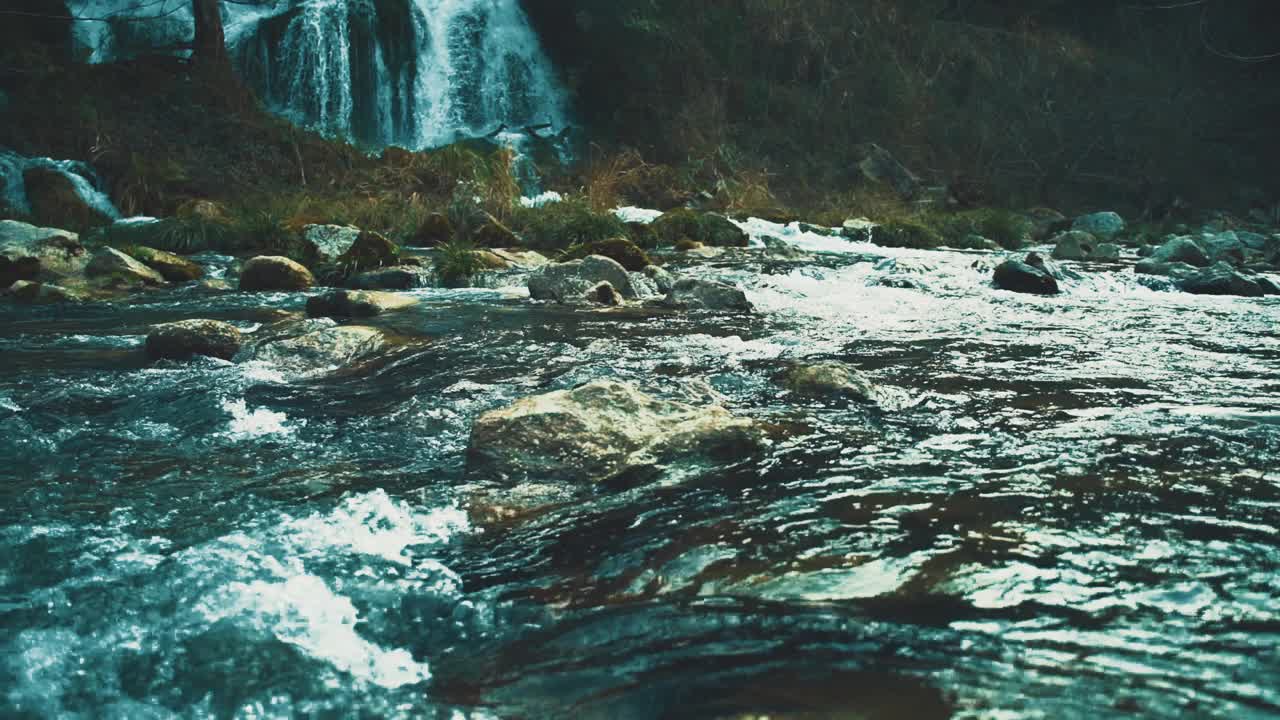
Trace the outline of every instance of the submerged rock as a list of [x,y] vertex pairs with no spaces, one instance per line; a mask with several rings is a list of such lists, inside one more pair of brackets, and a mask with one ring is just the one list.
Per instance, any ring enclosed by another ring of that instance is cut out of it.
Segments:
[[562,303],[582,302],[589,292],[602,283],[608,283],[627,299],[635,299],[639,296],[626,269],[616,261],[606,257],[593,255],[582,259],[563,263],[552,263],[538,269],[528,278],[528,286],[531,297],[536,300],[550,300]]
[[86,276],[114,285],[147,285],[154,286],[163,285],[166,281],[161,274],[128,255],[113,248],[105,247],[98,249],[93,255],[85,270]]
[[377,316],[385,312],[402,309],[415,305],[419,302],[417,298],[385,292],[352,290],[336,290],[308,298],[305,310],[310,317],[352,318],[364,318]]
[[711,310],[741,312],[751,312],[755,309],[742,290],[734,286],[714,281],[685,277],[676,281],[661,303],[670,307],[698,310]]
[[307,268],[288,258],[280,256],[259,256],[251,259],[245,263],[240,273],[239,286],[242,291],[300,291],[314,286],[314,278]]
[[1261,297],[1272,293],[1273,285],[1260,283],[1257,278],[1247,277],[1236,271],[1225,262],[1220,262],[1212,266],[1189,275],[1182,279],[1180,286],[1187,293],[1207,295],[1225,295],[1251,297]]
[[1044,265],[1041,258],[1032,254],[1027,256],[1025,262],[1009,260],[996,267],[993,277],[993,282],[997,288],[1014,292],[1029,294],[1054,295],[1060,292],[1057,282]]
[[130,254],[139,261],[159,273],[166,281],[179,283],[198,280],[204,276],[204,270],[199,264],[174,254],[143,246],[130,247]]
[[70,278],[81,279],[89,260],[89,254],[76,233],[54,228],[45,228],[11,220],[2,220],[0,224],[0,286],[7,287],[17,280],[48,282],[61,282]]
[[703,456],[735,459],[764,445],[765,436],[755,421],[735,416],[720,406],[694,406],[653,398],[626,384],[610,381],[596,381],[580,387],[522,399],[510,406],[481,415],[473,425],[468,452],[469,468],[494,473],[512,481],[545,478],[574,482],[596,482],[608,480],[630,472],[681,459]]
[[164,359],[185,360],[198,355],[230,360],[239,352],[243,341],[242,333],[234,326],[225,322],[203,319],[195,319],[157,325],[152,328],[146,339],[146,352],[152,359]]
[[1126,229],[1125,221],[1119,214],[1107,211],[1077,217],[1072,224],[1072,230],[1087,232],[1099,240],[1104,241],[1112,240]]
[[869,379],[859,371],[842,363],[828,362],[811,365],[802,365],[793,367],[782,376],[782,384],[796,394],[809,397],[829,397],[864,402],[874,402],[876,398],[875,388]]

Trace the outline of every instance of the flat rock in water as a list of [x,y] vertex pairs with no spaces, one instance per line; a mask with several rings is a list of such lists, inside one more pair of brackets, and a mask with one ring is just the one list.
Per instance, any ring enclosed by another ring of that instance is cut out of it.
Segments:
[[510,481],[544,478],[583,483],[605,481],[625,473],[684,458],[707,456],[735,459],[765,444],[764,433],[755,421],[735,416],[720,406],[695,406],[653,398],[629,385],[611,381],[596,381],[580,387],[522,399],[510,406],[483,414],[473,425],[468,454],[469,468],[497,474]]
[[0,286],[6,287],[18,280],[50,282],[60,282],[70,279],[83,280],[84,271],[89,261],[89,254],[76,233],[54,228],[44,228],[13,220],[2,220],[0,224]]
[[684,309],[729,311],[736,312],[753,312],[754,307],[740,288],[720,282],[686,277],[677,280],[662,302],[666,306]]
[[166,280],[170,282],[188,282],[198,280],[204,276],[204,270],[199,264],[174,254],[143,246],[131,248],[130,252],[134,258],[157,272]]
[[825,397],[873,403],[876,399],[875,387],[863,373],[849,366],[839,363],[828,362],[811,365],[798,365],[787,371],[782,378],[783,385],[796,394],[808,397]]
[[1207,295],[1222,295],[1252,297],[1261,297],[1269,294],[1273,286],[1269,282],[1265,285],[1255,278],[1247,277],[1236,271],[1228,264],[1220,262],[1209,268],[1201,270],[1182,279],[1180,286],[1187,293]]
[[205,356],[230,360],[239,352],[243,342],[243,336],[239,329],[225,322],[203,319],[195,319],[157,325],[152,328],[146,339],[146,353],[153,359],[187,360],[194,356]]
[[418,304],[418,298],[386,292],[351,290],[335,290],[309,298],[305,308],[309,317],[353,318],[364,318],[377,316],[385,312],[402,309]]
[[95,251],[85,270],[86,276],[114,284],[162,286],[166,281],[161,274],[128,255],[113,248],[103,247]]
[[252,359],[272,363],[291,371],[304,373],[319,372],[337,368],[359,360],[385,347],[385,337],[379,329],[362,326],[328,326],[291,336],[268,340],[252,348]]

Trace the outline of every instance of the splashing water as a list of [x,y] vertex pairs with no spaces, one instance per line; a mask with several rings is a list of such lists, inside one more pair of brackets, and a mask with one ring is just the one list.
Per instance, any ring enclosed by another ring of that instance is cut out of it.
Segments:
[[25,215],[32,211],[27,195],[23,175],[29,169],[44,168],[58,172],[70,181],[78,197],[95,210],[112,219],[121,219],[121,214],[106,193],[99,189],[101,182],[97,175],[88,164],[80,161],[26,157],[0,147],[0,205],[6,205],[11,211]]

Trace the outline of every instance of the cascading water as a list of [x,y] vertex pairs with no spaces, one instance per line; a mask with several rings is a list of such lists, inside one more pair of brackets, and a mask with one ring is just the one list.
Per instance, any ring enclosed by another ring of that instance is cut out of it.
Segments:
[[[516,143],[525,127],[546,125],[555,133],[569,125],[566,99],[551,66],[517,0],[281,0],[269,6],[225,5],[227,42],[242,73],[272,109],[299,124],[346,137],[366,146],[400,146],[416,150],[483,136]],[[152,31],[151,47],[172,44],[174,34],[191,31],[190,11],[175,5],[157,21],[126,22],[130,16],[162,15],[153,6],[131,11],[110,0],[78,0],[70,4],[77,17],[118,17],[119,22],[77,22],[76,37],[91,62],[106,62],[139,52],[139,35]]]
[[114,219],[119,219],[121,215],[106,193],[99,189],[101,184],[93,170],[87,163],[77,161],[26,157],[0,147],[0,207],[7,207],[9,212],[21,215],[29,214],[32,209],[26,193],[24,174],[28,169],[41,168],[56,171],[68,179],[78,195],[85,203],[105,216]]

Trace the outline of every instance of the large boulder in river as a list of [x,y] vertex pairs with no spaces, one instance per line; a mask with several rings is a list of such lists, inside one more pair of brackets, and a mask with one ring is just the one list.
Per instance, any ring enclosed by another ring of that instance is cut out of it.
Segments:
[[565,259],[579,259],[594,255],[607,257],[616,261],[630,272],[638,272],[653,263],[647,253],[628,238],[620,237],[593,241],[573,246],[566,251]]
[[163,285],[166,281],[162,275],[127,254],[109,247],[103,247],[95,251],[85,270],[86,275],[104,284],[133,287],[142,285],[153,286]]
[[1048,271],[1037,256],[1028,255],[1026,261],[1009,260],[998,266],[994,271],[993,282],[997,288],[1019,293],[1045,295],[1054,295],[1060,292],[1057,281]]
[[583,301],[591,290],[603,283],[608,283],[627,299],[636,299],[638,294],[626,269],[616,261],[606,257],[593,255],[582,259],[563,263],[548,264],[534,271],[527,280],[531,298],[538,300],[551,300],[562,303],[574,303]]
[[203,319],[195,319],[157,325],[152,328],[146,339],[146,353],[153,359],[187,360],[195,356],[205,356],[228,360],[232,359],[239,351],[243,342],[243,335],[236,327],[225,322]]
[[136,246],[129,249],[130,255],[157,272],[167,281],[180,283],[198,280],[204,276],[204,270],[199,264],[174,254],[143,246]]
[[303,239],[309,251],[314,254],[317,262],[335,262],[350,250],[362,233],[361,229],[353,226],[331,225],[314,224],[305,226],[303,230]]
[[240,273],[239,284],[241,291],[300,291],[312,287],[315,281],[310,271],[299,263],[282,256],[259,256],[251,259],[244,264]]
[[1269,281],[1260,283],[1258,278],[1249,277],[1237,272],[1227,263],[1219,262],[1211,267],[1201,270],[1182,279],[1180,286],[1187,293],[1207,295],[1225,295],[1251,297],[1261,297],[1272,293],[1274,286]]
[[1184,263],[1198,267],[1208,267],[1211,263],[1208,255],[1202,247],[1190,237],[1178,236],[1169,239],[1153,251],[1149,257],[1152,261],[1168,263]]
[[1087,232],[1099,240],[1106,241],[1113,239],[1125,230],[1126,224],[1120,215],[1114,212],[1100,212],[1077,217],[1072,224],[1072,230]]
[[742,290],[732,285],[715,281],[686,277],[682,277],[676,281],[662,302],[666,306],[684,309],[741,312],[751,312],[755,309]]
[[62,172],[46,167],[34,167],[26,170],[23,175],[26,194],[35,222],[72,227],[82,230],[111,224],[111,218],[89,204],[80,196],[72,179]]
[[1073,230],[1062,234],[1049,241],[1055,245],[1052,255],[1054,259],[1079,261],[1088,259],[1093,253],[1097,245],[1097,238],[1090,233],[1080,230]]
[[271,363],[285,371],[306,374],[331,370],[362,359],[383,348],[387,338],[376,328],[361,326],[334,326],[330,320],[319,321],[308,321],[295,331],[268,338],[254,346],[249,354],[251,359]]
[[469,468],[497,474],[510,481],[538,478],[578,482],[597,482],[684,458],[707,456],[735,459],[763,445],[766,437],[756,422],[735,416],[720,406],[695,406],[653,398],[626,384],[610,381],[596,381],[580,387],[522,399],[510,406],[480,415],[473,426],[468,453]]
[[385,312],[397,310],[412,306],[418,303],[418,299],[410,296],[386,292],[350,290],[335,290],[309,298],[305,308],[309,317],[352,318],[364,318],[377,316]]
[[89,254],[76,233],[54,228],[44,228],[12,220],[2,220],[0,224],[0,287],[7,287],[17,280],[48,282],[61,282],[70,278],[81,279],[89,259]]
[[798,365],[793,367],[782,376],[783,385],[797,395],[808,397],[822,397],[849,400],[860,402],[874,402],[876,398],[875,388],[869,379],[859,371],[842,363],[828,362],[811,365]]

